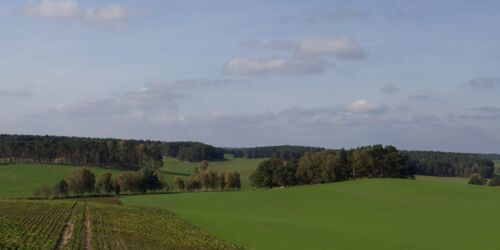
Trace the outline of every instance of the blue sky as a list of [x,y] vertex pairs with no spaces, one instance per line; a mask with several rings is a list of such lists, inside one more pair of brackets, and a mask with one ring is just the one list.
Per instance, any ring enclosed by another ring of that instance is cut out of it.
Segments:
[[371,144],[390,144],[407,149],[485,152],[500,152],[500,31],[498,27],[500,3],[496,1],[261,1],[130,1],[29,0],[25,1],[1,1],[0,9],[0,133],[44,134],[172,140],[197,140],[221,146],[247,146],[293,144],[333,147],[352,147]]

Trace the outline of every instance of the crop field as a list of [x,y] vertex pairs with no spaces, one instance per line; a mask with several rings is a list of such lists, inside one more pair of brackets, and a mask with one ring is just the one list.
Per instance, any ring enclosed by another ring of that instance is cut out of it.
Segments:
[[497,234],[500,230],[500,225],[494,221],[500,210],[500,188],[467,185],[460,181],[440,181],[436,178],[417,178],[417,180],[379,179],[359,180],[328,184],[279,189],[236,192],[192,193],[169,195],[159,195],[124,197],[122,199],[125,205],[147,206],[168,209],[217,236],[250,249],[444,249],[498,249],[500,239]]
[[143,209],[113,205],[106,205],[80,201],[76,202],[62,201],[22,201],[0,200],[0,249],[142,249],[237,249],[237,246],[216,238],[185,221],[166,211],[151,208]]
[[[237,158],[233,158],[232,155],[225,155],[226,159],[223,161],[214,161],[210,162],[209,169],[216,171],[237,171],[240,175],[243,190],[250,189],[251,187],[249,179],[250,174],[255,170],[257,166],[264,159],[255,159]],[[166,178],[168,182],[172,183],[175,176],[187,177],[192,174],[193,169],[200,166],[200,163],[192,163],[184,161],[180,161],[176,159],[168,158],[164,160],[163,173],[166,174]]]
[[69,218],[71,212],[70,205],[63,203],[35,202],[26,202],[0,201],[0,249],[16,249],[22,247],[29,249],[54,249],[56,246],[67,219]]
[[[15,197],[21,197],[32,196],[35,189],[46,185],[51,187],[61,180],[75,168],[75,166],[40,164],[12,164],[10,165],[0,165],[0,198]],[[109,172],[114,175],[120,173],[121,171],[95,167],[91,167],[91,171],[98,175],[105,172]]]

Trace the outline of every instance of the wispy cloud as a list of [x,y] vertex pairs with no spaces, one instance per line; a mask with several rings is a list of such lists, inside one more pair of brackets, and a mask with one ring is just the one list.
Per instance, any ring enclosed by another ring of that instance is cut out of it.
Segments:
[[119,28],[130,15],[130,13],[124,6],[117,4],[111,4],[99,7],[83,7],[75,0],[37,0],[39,1],[27,3],[22,7],[22,11],[25,15],[35,17],[49,19],[68,19],[79,20],[87,23],[111,25]]
[[470,80],[466,85],[470,87],[479,88],[496,88],[500,87],[500,78],[475,78],[477,79]]
[[366,53],[364,51],[353,39],[345,37],[329,37],[325,38],[307,38],[302,40],[298,45],[297,52],[302,55],[313,56],[327,56],[329,55],[345,59],[359,59],[364,57]]
[[188,79],[190,80],[168,81],[154,81],[147,83],[137,90],[126,93],[120,96],[114,97],[84,100],[76,104],[66,104],[62,103],[51,109],[45,115],[56,117],[63,117],[68,116],[77,117],[80,119],[99,119],[104,118],[108,119],[117,118],[133,118],[142,119],[157,111],[163,111],[174,110],[178,108],[178,101],[189,97],[189,91],[194,89],[233,85],[246,83],[246,80],[218,79],[214,80],[208,79]]
[[344,37],[319,37],[315,38],[305,38],[298,42],[273,40],[265,42],[253,40],[251,41],[244,41],[240,44],[245,48],[287,51],[291,54],[288,58],[280,57],[275,56],[271,58],[245,58],[237,57],[230,60],[225,64],[226,71],[231,73],[253,75],[260,75],[284,73],[288,73],[317,74],[322,73],[329,67],[333,66],[332,59],[360,59],[366,56],[366,52],[352,39]]
[[8,98],[13,97],[11,98],[20,97],[29,97],[33,95],[33,94],[30,90],[24,89],[0,89],[0,97],[4,98]]
[[329,64],[321,60],[316,59],[298,58],[287,59],[275,57],[277,58],[263,59],[241,58],[235,58],[226,63],[225,68],[227,72],[231,73],[247,75],[262,75],[280,73],[309,74],[316,73],[322,73]]
[[389,93],[396,93],[400,91],[401,90],[397,87],[391,84],[388,84],[386,85],[380,89],[382,92]]
[[346,110],[351,113],[369,114],[373,114],[382,113],[386,111],[387,107],[381,103],[379,102],[363,100],[357,100],[348,105]]
[[366,11],[355,8],[337,8],[339,9],[316,10],[304,11],[290,15],[282,17],[281,20],[286,21],[293,22],[297,22],[307,24],[335,23],[343,22],[347,21],[362,20],[366,19],[371,15]]

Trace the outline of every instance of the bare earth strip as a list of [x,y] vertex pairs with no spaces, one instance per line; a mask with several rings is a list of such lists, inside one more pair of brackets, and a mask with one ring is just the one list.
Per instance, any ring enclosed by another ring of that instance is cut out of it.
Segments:
[[74,203],[71,209],[71,211],[69,219],[64,228],[62,232],[58,242],[56,248],[58,250],[62,249],[70,240],[72,236],[74,230],[74,226],[75,218],[74,211],[76,204],[77,203]]
[[85,211],[85,249],[87,250],[92,250],[91,231],[90,214],[88,205],[87,204]]

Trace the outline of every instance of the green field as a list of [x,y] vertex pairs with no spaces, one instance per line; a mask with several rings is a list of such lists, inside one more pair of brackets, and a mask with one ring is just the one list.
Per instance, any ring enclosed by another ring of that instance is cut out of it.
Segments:
[[[21,197],[32,196],[35,189],[47,185],[51,187],[61,180],[75,168],[75,166],[59,165],[31,164],[13,164],[9,165],[0,165],[0,198],[13,197]],[[91,169],[97,176],[104,172],[110,172],[114,175],[119,173],[122,171],[93,167]]]
[[148,206],[168,209],[219,237],[251,249],[477,249],[498,249],[500,239],[497,234],[500,230],[500,225],[496,221],[500,207],[500,188],[467,185],[456,181],[439,181],[439,178],[426,177],[415,180],[381,179],[361,180],[330,184],[299,187],[284,189],[234,192],[194,193],[126,197],[122,199],[126,205]]
[[495,162],[496,174],[499,175],[500,175],[500,160],[493,160],[494,164]]
[[[225,156],[226,159],[222,161],[214,161],[210,162],[209,169],[220,172],[223,171],[237,171],[240,175],[243,190],[251,189],[249,178],[250,174],[255,170],[257,166],[263,159],[256,159],[234,158],[230,155]],[[180,161],[176,159],[169,158],[164,160],[164,165],[162,169],[167,181],[171,184],[176,176],[186,177],[190,175],[195,168],[200,166],[200,163],[193,163],[184,161]]]

